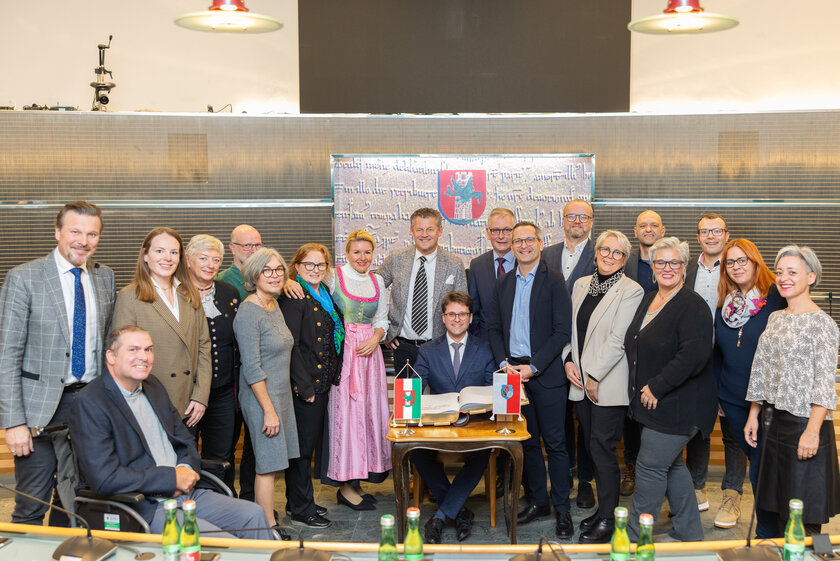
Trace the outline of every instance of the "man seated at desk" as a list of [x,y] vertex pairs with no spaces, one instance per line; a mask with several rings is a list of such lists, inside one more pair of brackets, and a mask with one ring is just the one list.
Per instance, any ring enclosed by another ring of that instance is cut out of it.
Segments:
[[[196,502],[199,530],[206,531],[221,528],[264,528],[260,530],[231,532],[237,537],[255,539],[275,539],[275,532],[265,529],[268,525],[263,509],[252,502],[231,498],[207,489],[198,489],[200,459],[195,442],[171,402],[163,385],[154,377],[149,377],[154,361],[153,343],[149,333],[137,326],[123,326],[112,331],[108,338],[105,357],[108,375],[99,376],[79,392],[72,406],[69,426],[82,478],[95,493],[102,495],[139,492],[147,496],[147,500],[134,507],[156,533],[161,533],[165,520],[163,498],[176,498],[179,503],[189,498]],[[217,537],[235,537],[221,532]]]
[[[465,291],[449,292],[443,299],[441,306],[446,333],[420,346],[415,368],[422,379],[424,388],[428,385],[432,394],[458,392],[469,386],[483,386],[492,385],[492,374],[495,369],[492,352],[487,342],[467,334],[472,318],[473,301]],[[416,450],[411,453],[412,460],[423,481],[435,496],[439,507],[437,513],[425,524],[425,543],[439,544],[445,521],[454,519],[458,542],[466,539],[471,532],[474,513],[463,505],[472,491],[479,482],[487,465],[490,454],[490,449],[464,454],[464,465],[450,484],[443,467],[437,459],[437,450]]]

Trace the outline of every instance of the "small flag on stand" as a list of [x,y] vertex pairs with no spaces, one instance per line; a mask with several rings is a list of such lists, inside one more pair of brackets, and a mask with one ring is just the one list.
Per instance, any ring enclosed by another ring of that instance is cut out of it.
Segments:
[[422,380],[407,360],[405,365],[397,374],[394,381],[394,409],[392,427],[398,421],[421,421],[421,406]]
[[497,372],[493,374],[493,415],[501,414],[520,415],[521,389],[521,379],[519,373],[501,372]]

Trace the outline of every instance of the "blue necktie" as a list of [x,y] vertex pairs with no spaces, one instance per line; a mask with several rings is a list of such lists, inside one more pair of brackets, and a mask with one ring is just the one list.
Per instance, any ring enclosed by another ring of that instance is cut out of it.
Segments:
[[81,280],[82,268],[74,268],[69,271],[75,276],[74,291],[75,289],[73,324],[72,355],[71,362],[71,373],[77,380],[81,380],[85,372],[86,307],[84,290]]

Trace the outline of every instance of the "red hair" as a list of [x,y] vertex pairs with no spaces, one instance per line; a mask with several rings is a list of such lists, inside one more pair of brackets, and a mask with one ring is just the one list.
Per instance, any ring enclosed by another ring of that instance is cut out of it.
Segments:
[[766,298],[771,286],[775,284],[775,275],[765,263],[760,252],[754,243],[744,238],[737,238],[728,242],[725,247],[720,259],[721,272],[718,290],[719,296],[717,306],[722,307],[726,296],[740,287],[729,277],[725,262],[730,249],[734,247],[739,248],[756,267],[754,285],[757,289],[761,298]]

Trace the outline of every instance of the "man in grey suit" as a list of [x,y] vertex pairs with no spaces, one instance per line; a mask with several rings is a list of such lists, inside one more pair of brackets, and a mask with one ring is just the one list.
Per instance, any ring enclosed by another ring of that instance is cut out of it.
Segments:
[[389,326],[385,341],[394,352],[394,364],[397,372],[408,362],[414,366],[420,344],[444,335],[445,329],[441,315],[434,312],[440,308],[443,297],[451,291],[467,291],[467,283],[463,264],[459,258],[438,246],[438,241],[442,233],[442,215],[437,210],[430,208],[420,208],[412,213],[410,220],[410,230],[415,245],[391,252],[384,260],[378,272],[382,277],[386,287],[390,287]]
[[[114,274],[112,270],[91,260],[99,242],[102,225],[101,211],[97,206],[83,201],[66,204],[57,215],[55,229],[57,248],[46,256],[18,266],[9,271],[0,292],[0,428],[5,429],[6,445],[14,457],[16,488],[48,502],[53,489],[56,466],[56,453],[50,436],[38,436],[40,427],[67,422],[76,392],[102,372],[103,340],[108,331],[115,298]],[[12,519],[14,523],[42,524],[47,507],[17,495]],[[68,519],[55,513],[50,518],[50,525],[68,525]]]

